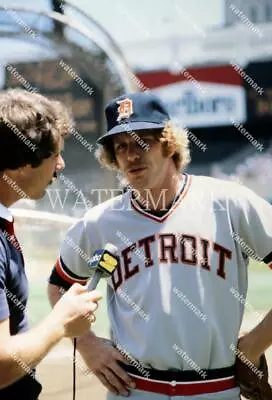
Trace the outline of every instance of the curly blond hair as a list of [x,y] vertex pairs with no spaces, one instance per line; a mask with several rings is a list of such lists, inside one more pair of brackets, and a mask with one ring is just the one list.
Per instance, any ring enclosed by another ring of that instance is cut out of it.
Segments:
[[[177,127],[172,121],[167,121],[163,130],[155,133],[155,134],[162,145],[164,154],[166,155],[172,151],[174,147],[175,151],[172,157],[177,170],[184,170],[185,168],[191,161],[189,145],[189,140],[187,134],[185,130]],[[95,156],[101,166],[111,170],[119,170],[117,162],[115,157],[113,145],[112,140],[108,140],[103,146],[99,144],[95,152]]]

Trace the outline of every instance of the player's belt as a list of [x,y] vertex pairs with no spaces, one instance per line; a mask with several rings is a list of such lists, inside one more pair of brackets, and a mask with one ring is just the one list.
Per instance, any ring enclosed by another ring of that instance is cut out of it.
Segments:
[[181,371],[177,370],[160,370],[144,368],[139,363],[139,368],[131,365],[126,365],[122,363],[122,366],[134,380],[136,385],[136,389],[171,396],[185,396],[214,393],[231,389],[237,387],[234,375],[234,366],[225,368],[206,370],[201,370],[201,375],[199,372],[192,370]]

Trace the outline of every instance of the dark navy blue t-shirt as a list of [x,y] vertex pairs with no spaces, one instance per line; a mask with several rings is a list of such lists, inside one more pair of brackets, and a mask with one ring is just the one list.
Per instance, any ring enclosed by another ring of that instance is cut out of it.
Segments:
[[[28,296],[28,283],[25,271],[23,256],[21,252],[20,247],[17,241],[12,241],[2,226],[2,221],[0,221],[0,322],[9,318],[10,326],[10,334],[14,335],[28,330],[28,323],[26,307]],[[42,388],[39,382],[33,376],[36,370],[32,370],[33,374],[28,374],[14,383],[4,389],[0,389],[0,400],[9,400],[19,398],[23,398],[26,400],[36,400]]]
[[25,272],[23,257],[21,252],[16,245],[12,245],[4,231],[0,231],[0,320],[10,319],[10,334],[12,335],[28,330],[28,323],[26,309],[28,294],[28,284]]

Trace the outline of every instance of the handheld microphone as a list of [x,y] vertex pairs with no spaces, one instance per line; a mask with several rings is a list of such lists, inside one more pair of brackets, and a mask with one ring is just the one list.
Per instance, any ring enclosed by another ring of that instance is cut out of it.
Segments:
[[111,276],[118,264],[118,259],[117,254],[118,250],[117,247],[110,243],[107,243],[104,249],[99,249],[94,252],[94,254],[89,263],[89,266],[91,270],[91,277],[86,284],[87,291],[93,291],[97,286],[101,278],[106,278]]
[[[117,247],[112,244],[107,243],[104,249],[99,249],[95,251],[93,256],[89,262],[88,265],[91,271],[91,278],[87,282],[85,286],[89,292],[95,290],[101,278],[105,278],[111,276],[118,264],[119,260],[117,256],[118,251]],[[76,349],[77,341],[75,337],[73,340],[74,345],[73,352],[73,400],[75,400],[76,388]]]

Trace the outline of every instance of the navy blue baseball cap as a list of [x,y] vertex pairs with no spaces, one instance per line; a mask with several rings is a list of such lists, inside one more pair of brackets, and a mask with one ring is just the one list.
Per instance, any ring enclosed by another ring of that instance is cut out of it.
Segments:
[[159,98],[150,92],[140,92],[138,93],[124,94],[110,101],[106,106],[105,111],[107,122],[107,132],[98,139],[96,143],[104,144],[108,139],[114,135],[122,133],[128,133],[136,131],[149,130],[163,129],[166,121],[171,120],[165,106]]

